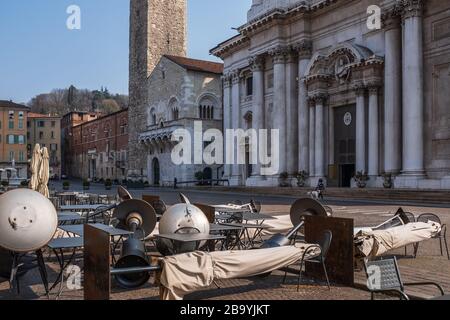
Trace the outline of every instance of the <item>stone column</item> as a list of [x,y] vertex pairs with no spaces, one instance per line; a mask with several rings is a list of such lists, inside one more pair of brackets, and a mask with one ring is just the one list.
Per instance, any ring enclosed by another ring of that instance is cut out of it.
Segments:
[[357,86],[356,89],[356,172],[367,172],[366,161],[366,132],[365,115],[366,111],[365,98],[365,88],[361,86]]
[[[231,78],[229,74],[223,76],[223,90],[224,94],[223,99],[223,130],[225,147],[227,144],[227,139],[226,130],[232,128],[231,119],[232,106],[231,105]],[[226,158],[224,155],[224,162],[225,160],[224,169],[224,177],[228,179],[231,177],[232,169],[231,165],[226,163]]]
[[[279,173],[286,172],[287,168],[286,157],[286,49],[283,47],[278,47],[270,51],[270,55],[273,57],[274,71],[274,125],[273,129],[278,129],[280,138],[279,145]],[[272,153],[277,151],[272,149]]]
[[335,163],[335,141],[334,133],[335,129],[334,116],[334,108],[330,107],[328,109],[329,114],[328,117],[328,164],[330,165],[334,165]]
[[[232,75],[232,88],[231,93],[232,113],[231,111],[232,116],[231,120],[232,128],[236,129],[240,128],[240,78],[239,71],[235,71]],[[241,173],[240,168],[241,165],[237,164],[237,155],[239,151],[239,141],[234,141],[234,163],[232,166],[232,178],[230,183],[234,185],[240,185],[242,181]]]
[[325,151],[324,128],[324,107],[326,99],[325,95],[319,95],[315,97],[315,113],[316,111],[315,120],[315,161],[316,165],[315,166],[315,176],[319,178],[325,177]]
[[402,173],[406,175],[424,175],[424,110],[423,59],[423,29],[422,22],[423,0],[405,0],[403,13],[404,37],[404,55],[403,59],[404,63],[403,76],[403,164]]
[[[251,57],[250,63],[253,74],[253,92],[252,103],[253,127],[258,133],[260,129],[264,129],[264,106],[265,108],[264,99],[264,57],[261,56]],[[259,156],[255,155],[258,160],[258,164],[252,166],[252,179],[261,178],[261,166],[259,160]]]
[[298,172],[298,101],[297,88],[298,66],[298,58],[292,51],[287,55],[286,74],[286,120],[287,118],[286,127],[286,150],[287,172],[293,176]]
[[308,65],[311,57],[312,46],[310,41],[302,41],[294,47],[298,52],[299,57],[298,66],[298,153],[299,162],[298,167],[299,171],[303,171],[310,172],[310,167],[309,165],[310,159],[309,148],[310,150],[309,141],[309,130],[310,128],[309,123],[310,119],[307,87],[305,79]]
[[401,147],[401,116],[401,106],[402,98],[401,94],[402,86],[402,62],[402,49],[401,44],[402,40],[400,19],[395,12],[390,12],[385,19],[385,81],[384,122],[385,129],[384,134],[384,144],[385,148],[384,155],[384,166],[386,172],[395,174],[400,172],[402,163],[401,156],[402,152]]
[[379,86],[376,84],[371,84],[369,87],[369,110],[368,114],[369,118],[369,134],[368,167],[368,175],[372,177],[379,177],[379,124],[378,111],[379,107],[378,102],[378,98]]
[[312,177],[316,176],[315,175],[315,103],[313,99],[308,100],[309,116],[309,168],[309,175]]

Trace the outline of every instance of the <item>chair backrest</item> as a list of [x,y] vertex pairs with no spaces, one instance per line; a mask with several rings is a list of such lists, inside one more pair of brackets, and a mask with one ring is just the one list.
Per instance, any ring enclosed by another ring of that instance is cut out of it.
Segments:
[[332,233],[330,230],[326,230],[323,234],[321,239],[318,244],[319,244],[322,250],[322,255],[325,260],[326,257],[328,252],[331,245],[332,239]]
[[155,200],[157,201],[153,201],[151,204],[155,210],[156,213],[160,215],[162,215],[166,212],[167,208],[166,204],[161,200]]
[[[439,223],[442,227],[442,222],[440,218],[435,214],[429,213],[425,213],[418,216],[417,221],[418,222],[428,223],[430,221],[437,223]],[[434,238],[437,238],[441,236],[441,231],[438,235],[437,233]]]
[[253,213],[259,213],[261,212],[261,208],[262,208],[261,202],[257,201],[256,201],[252,199],[250,202],[250,204],[252,208]]
[[368,279],[367,285],[370,290],[385,290],[394,289],[399,290],[403,292],[404,288],[401,278],[396,258],[392,258],[386,259],[366,262],[365,267],[366,272]]
[[422,222],[427,223],[430,221],[435,222],[441,224],[442,224],[441,219],[435,214],[429,213],[425,213],[418,216],[420,217],[417,218],[417,222]]
[[159,196],[149,195],[142,195],[142,200],[150,204],[151,204],[156,201],[159,201],[160,199],[160,197]]
[[413,213],[409,212],[404,212],[404,215],[408,218],[409,222],[407,223],[412,223],[416,222],[416,217]]

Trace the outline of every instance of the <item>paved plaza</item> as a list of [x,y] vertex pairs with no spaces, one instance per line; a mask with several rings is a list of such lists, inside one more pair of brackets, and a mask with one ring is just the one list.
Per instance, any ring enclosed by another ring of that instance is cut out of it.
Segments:
[[[332,291],[328,291],[325,284],[318,284],[307,279],[298,293],[296,289],[296,276],[289,276],[287,284],[282,284],[282,273],[278,272],[273,273],[269,278],[260,278],[220,281],[221,290],[214,286],[203,291],[188,295],[185,299],[254,300],[364,300],[370,299],[370,295],[365,289],[365,274],[361,271],[357,271],[355,277],[356,281],[355,288],[351,288],[333,285]],[[409,246],[407,257],[403,248],[389,253],[397,256],[404,282],[419,281],[435,281],[441,284],[446,292],[450,292],[450,261],[440,255],[439,244],[437,240],[430,240],[421,244],[419,254],[416,259],[412,258],[413,248]],[[325,204],[331,206],[336,217],[350,218],[355,220],[355,226],[374,226],[392,217],[400,206],[395,204],[383,205],[379,201],[341,200],[325,200]],[[272,215],[280,215],[288,213],[291,205],[296,198],[285,196],[256,195],[241,193],[227,193],[216,191],[201,191],[193,189],[183,190],[194,202],[198,201],[209,204],[227,203],[236,200],[248,201],[251,197],[263,202],[262,212]],[[43,296],[44,289],[40,282],[38,270],[32,270],[22,280],[21,295],[10,292],[8,282],[0,278],[0,299],[47,299]],[[112,299],[116,300],[139,299],[158,299],[159,293],[158,287],[152,286],[152,279],[147,286],[138,290],[128,291],[113,289]],[[443,207],[421,206],[414,204],[402,208],[417,215],[424,213],[436,213],[447,226],[450,222],[450,209]],[[177,203],[180,190],[166,189],[131,190],[134,197],[140,198],[142,194],[157,194],[169,205]],[[432,287],[428,287],[406,292],[416,298],[425,298],[430,297],[437,293]],[[66,287],[60,299],[64,300],[83,299],[83,290],[68,290]],[[48,263],[50,275],[50,282],[54,281],[58,270],[56,262]],[[104,194],[108,193],[113,194],[116,190],[106,191],[99,186],[93,186],[89,192]],[[55,298],[54,292],[50,298]],[[77,188],[75,183],[73,189]]]

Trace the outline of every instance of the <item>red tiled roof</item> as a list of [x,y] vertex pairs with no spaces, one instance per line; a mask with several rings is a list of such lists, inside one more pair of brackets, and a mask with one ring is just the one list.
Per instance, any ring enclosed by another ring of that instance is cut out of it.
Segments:
[[45,118],[50,116],[42,114],[30,112],[28,114],[28,118]]
[[218,74],[222,74],[224,69],[223,63],[218,63],[209,61],[193,59],[188,58],[184,57],[168,55],[163,56],[167,58],[177,64],[189,70],[196,71],[211,73]]

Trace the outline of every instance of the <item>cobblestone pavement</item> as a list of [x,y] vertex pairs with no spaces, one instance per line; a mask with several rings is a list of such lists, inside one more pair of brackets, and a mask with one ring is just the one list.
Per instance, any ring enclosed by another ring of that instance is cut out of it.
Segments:
[[[280,274],[275,274],[266,279],[236,280],[220,281],[220,289],[212,287],[200,292],[188,295],[185,299],[256,300],[260,299],[275,300],[340,300],[370,299],[369,293],[359,289],[333,286],[332,290],[328,291],[325,285],[302,284],[299,294],[296,290],[295,277],[290,276],[288,284],[282,286]],[[440,255],[438,240],[430,240],[421,244],[418,258],[414,259],[406,255],[403,248],[390,253],[398,256],[402,277],[405,282],[416,281],[435,281],[443,285],[445,291],[450,292],[450,261]],[[397,210],[399,206],[389,205],[353,205],[350,201],[348,205],[331,205],[335,216],[355,219],[355,226],[374,226],[390,218]],[[0,282],[0,299],[47,299],[43,295],[44,290],[40,284],[38,271],[34,270],[25,276],[21,287],[22,291],[20,297],[9,290],[9,285],[6,281]],[[118,300],[131,299],[158,299],[159,289],[149,285],[138,290],[128,291],[113,290],[112,299]],[[447,226],[450,222],[450,210],[446,208],[441,208],[410,206],[403,206],[404,210],[409,211],[417,215],[427,212],[436,213]],[[275,215],[288,214],[290,200],[263,206],[263,212]],[[435,289],[426,287],[407,292],[418,297],[430,297],[437,293]],[[82,291],[70,291],[66,289],[60,299],[83,299]],[[357,271],[356,276],[357,288],[365,287],[365,274]],[[51,281],[56,278],[57,267],[53,264],[49,264]],[[215,203],[217,199],[209,199],[208,203]],[[408,247],[408,255],[412,254],[412,247]],[[229,200],[224,198],[223,203]]]

